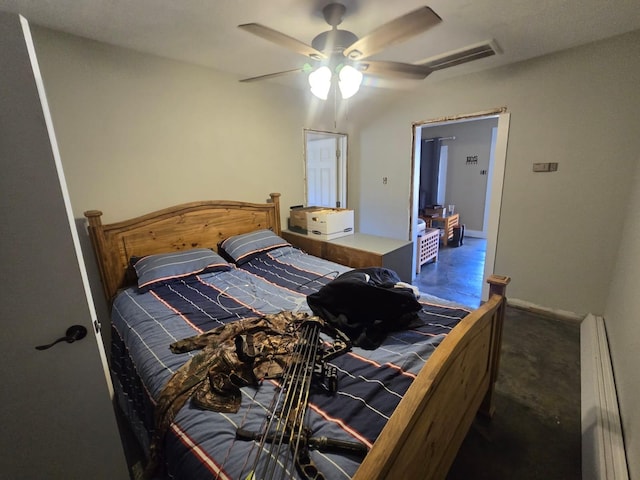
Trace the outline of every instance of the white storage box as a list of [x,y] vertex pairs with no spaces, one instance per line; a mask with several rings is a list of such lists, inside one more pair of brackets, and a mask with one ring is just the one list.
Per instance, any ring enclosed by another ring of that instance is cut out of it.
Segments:
[[354,210],[326,208],[321,210],[306,213],[307,219],[307,235],[319,238],[325,240],[329,240],[353,234],[354,230]]

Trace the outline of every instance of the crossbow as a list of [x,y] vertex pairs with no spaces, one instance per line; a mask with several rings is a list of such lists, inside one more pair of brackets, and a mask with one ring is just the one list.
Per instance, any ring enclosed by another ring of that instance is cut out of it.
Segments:
[[[301,476],[306,480],[324,480],[325,478],[313,461],[310,454],[311,449],[348,453],[363,457],[367,454],[368,448],[362,443],[312,436],[304,421],[311,389],[316,386],[331,395],[337,391],[337,370],[327,362],[351,349],[351,342],[345,334],[331,327],[316,317],[310,317],[300,324],[301,332],[292,352],[291,359],[284,371],[270,409],[270,414],[262,432],[252,432],[238,427],[236,434],[237,439],[259,442],[259,451],[247,480],[257,480],[277,478],[278,471],[282,478],[292,462]],[[320,336],[322,330],[328,331],[336,340],[329,346],[325,345]],[[251,355],[251,346],[243,348],[241,344],[236,344],[246,357]],[[281,459],[282,452],[287,453]],[[277,467],[281,463],[281,470]]]

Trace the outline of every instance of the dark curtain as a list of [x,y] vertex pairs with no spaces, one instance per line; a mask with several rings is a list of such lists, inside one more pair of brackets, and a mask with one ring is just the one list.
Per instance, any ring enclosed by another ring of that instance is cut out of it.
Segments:
[[441,143],[441,137],[436,137],[431,139],[423,139],[421,145],[420,173],[419,196],[419,209],[421,210],[430,205],[437,204],[438,183]]

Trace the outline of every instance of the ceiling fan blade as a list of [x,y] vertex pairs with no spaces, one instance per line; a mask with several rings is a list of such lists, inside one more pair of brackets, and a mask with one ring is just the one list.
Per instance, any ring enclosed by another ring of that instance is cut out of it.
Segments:
[[418,65],[405,63],[386,61],[364,61],[358,63],[358,69],[364,73],[369,75],[420,80],[426,78],[433,70],[429,67],[425,65]]
[[422,7],[380,26],[369,34],[363,37],[344,50],[344,55],[349,58],[355,60],[367,58],[387,47],[406,40],[440,23],[442,20],[430,7]]
[[237,26],[239,28],[251,33],[271,42],[295,52],[306,56],[314,60],[318,60],[327,58],[325,54],[306,44],[294,38],[260,24],[256,23],[250,23]]
[[285,71],[278,72],[249,78],[241,79],[240,82],[244,82],[246,83],[256,81],[264,80],[277,77],[282,76],[293,73],[300,73],[308,71],[308,69],[305,65],[305,67],[298,68]]

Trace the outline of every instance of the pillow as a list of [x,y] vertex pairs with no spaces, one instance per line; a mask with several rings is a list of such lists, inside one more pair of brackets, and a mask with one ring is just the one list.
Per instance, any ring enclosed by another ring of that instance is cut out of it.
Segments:
[[279,247],[290,246],[288,242],[269,230],[264,229],[251,232],[230,237],[224,240],[219,246],[219,252],[229,260],[239,265],[246,263],[259,254]]
[[183,250],[170,253],[145,256],[135,262],[134,266],[138,279],[138,287],[141,289],[147,289],[154,285],[171,279],[178,278],[198,273],[217,271],[225,271],[232,268],[220,255],[209,249],[199,248],[197,249]]

